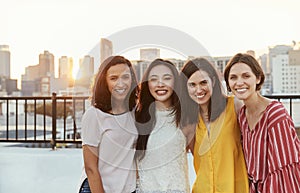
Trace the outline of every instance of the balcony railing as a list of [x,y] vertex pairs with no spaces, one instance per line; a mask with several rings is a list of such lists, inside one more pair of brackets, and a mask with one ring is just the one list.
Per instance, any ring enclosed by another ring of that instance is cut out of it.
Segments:
[[43,97],[0,97],[0,142],[10,142],[33,143],[47,143],[51,144],[52,148],[56,147],[57,143],[70,144],[81,144],[81,136],[80,138],[81,130],[81,118],[89,103],[87,96],[56,96],[56,92],[51,95],[53,96]]
[[[52,148],[56,147],[57,143],[68,144],[81,144],[81,117],[89,105],[88,96],[57,96],[54,92],[52,96],[44,97],[0,97],[0,142],[42,143],[51,144]],[[300,95],[266,95],[266,97],[278,100],[283,103],[294,120],[297,129],[298,137],[300,134]]]

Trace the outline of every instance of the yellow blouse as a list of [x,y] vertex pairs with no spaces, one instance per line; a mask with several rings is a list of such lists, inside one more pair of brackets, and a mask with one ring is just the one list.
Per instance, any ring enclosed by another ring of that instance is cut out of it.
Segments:
[[193,188],[193,193],[248,193],[249,191],[247,172],[241,143],[241,135],[240,131],[234,106],[234,97],[228,97],[227,104],[225,111],[213,122],[210,124],[209,134],[207,128],[201,117],[196,129],[196,137],[194,149],[194,166],[196,174],[196,179]]

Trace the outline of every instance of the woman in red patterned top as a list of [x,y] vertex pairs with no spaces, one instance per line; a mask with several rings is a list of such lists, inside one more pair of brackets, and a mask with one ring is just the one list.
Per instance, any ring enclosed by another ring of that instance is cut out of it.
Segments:
[[280,102],[271,100],[262,96],[259,92],[264,81],[265,77],[262,69],[254,57],[250,55],[238,53],[232,58],[227,65],[224,72],[224,76],[228,90],[232,92],[236,97],[245,103],[239,113],[239,119],[243,140],[243,147],[248,173],[251,193],[300,193],[300,142],[295,129],[293,121],[283,105]]

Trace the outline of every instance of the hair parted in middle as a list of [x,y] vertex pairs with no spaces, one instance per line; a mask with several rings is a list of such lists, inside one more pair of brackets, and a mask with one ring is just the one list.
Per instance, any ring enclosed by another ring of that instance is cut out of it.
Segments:
[[180,75],[182,91],[181,97],[181,101],[183,101],[182,110],[182,124],[184,125],[196,123],[198,122],[200,109],[196,102],[192,100],[188,93],[187,83],[189,78],[197,71],[205,71],[214,83],[211,97],[209,103],[208,110],[209,116],[209,120],[212,121],[216,120],[219,116],[224,110],[226,106],[227,98],[225,94],[224,89],[221,82],[216,69],[215,68],[212,63],[210,63],[207,59],[203,58],[195,58],[187,61],[181,70]]
[[132,80],[132,82],[130,90],[128,94],[125,99],[126,107],[131,111],[135,106],[136,108],[136,100],[139,89],[136,77],[135,72],[131,63],[129,60],[122,56],[111,56],[102,62],[95,77],[93,82],[92,87],[91,105],[94,106],[104,112],[108,112],[112,109],[111,102],[111,94],[108,88],[107,82],[106,79],[108,69],[113,66],[119,64],[125,64],[129,67]]
[[149,65],[144,74],[142,80],[140,84],[140,92],[138,97],[138,101],[137,108],[135,113],[136,125],[139,135],[137,142],[136,149],[136,157],[141,160],[144,156],[147,145],[148,139],[156,123],[155,112],[156,112],[155,105],[155,98],[151,94],[149,89],[148,80],[149,74],[152,69],[156,66],[161,65],[167,66],[171,71],[174,77],[174,84],[173,93],[171,96],[172,105],[172,109],[171,114],[175,115],[174,117],[176,125],[179,126],[180,122],[181,111],[179,97],[180,84],[179,79],[179,75],[178,71],[173,63],[167,60],[165,60],[158,58],[160,59],[156,59]]

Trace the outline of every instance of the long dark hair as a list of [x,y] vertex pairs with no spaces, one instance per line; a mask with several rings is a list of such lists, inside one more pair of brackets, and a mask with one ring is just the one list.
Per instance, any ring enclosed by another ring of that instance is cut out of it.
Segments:
[[194,73],[199,70],[205,71],[214,83],[213,88],[212,95],[209,101],[208,110],[209,120],[212,121],[216,120],[219,116],[225,109],[226,105],[227,98],[222,90],[223,87],[220,80],[217,72],[215,68],[207,59],[203,58],[198,58],[191,60],[187,61],[183,67],[180,73],[181,87],[182,90],[181,95],[181,101],[184,101],[184,104],[180,107],[182,107],[182,124],[185,125],[194,123],[198,123],[200,109],[198,104],[192,100],[188,93],[187,82],[190,77]]
[[136,158],[141,159],[144,157],[147,146],[148,139],[150,134],[154,127],[156,122],[155,111],[156,113],[155,104],[155,98],[151,95],[148,84],[148,77],[150,72],[155,66],[159,65],[163,65],[168,67],[172,71],[174,78],[174,84],[173,93],[171,96],[173,109],[170,114],[175,115],[174,120],[177,126],[179,126],[181,112],[178,94],[179,90],[179,78],[178,71],[173,63],[167,60],[160,59],[156,59],[149,65],[143,76],[140,86],[140,93],[138,99],[138,103],[137,108],[135,113],[136,125],[139,135],[137,140],[136,149]]
[[129,67],[131,75],[132,81],[130,91],[126,97],[124,101],[125,104],[128,104],[127,108],[131,111],[136,105],[136,96],[138,92],[138,86],[136,76],[134,70],[130,61],[122,56],[111,56],[104,60],[100,66],[96,75],[92,86],[92,90],[91,105],[99,109],[104,112],[108,112],[112,110],[111,101],[111,94],[108,88],[107,82],[106,79],[108,69],[113,66],[119,64],[125,64]]

